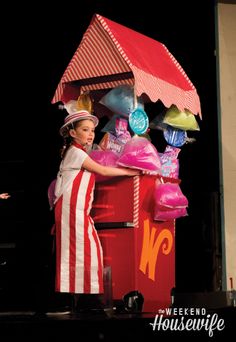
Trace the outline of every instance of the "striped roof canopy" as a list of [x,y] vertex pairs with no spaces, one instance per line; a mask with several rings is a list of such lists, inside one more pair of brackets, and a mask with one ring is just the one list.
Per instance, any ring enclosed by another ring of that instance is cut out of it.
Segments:
[[122,84],[127,84],[134,85],[136,95],[140,96],[144,93],[149,97],[150,101],[155,102],[160,99],[167,108],[174,104],[181,110],[188,109],[194,114],[201,114],[200,101],[196,89],[180,65],[168,50],[165,45],[144,35],[101,16],[102,15],[95,14],[76,51],[66,69],[59,83],[51,103],[55,103],[59,101],[66,102],[72,99],[76,99],[81,92],[88,90],[93,90],[113,88]]

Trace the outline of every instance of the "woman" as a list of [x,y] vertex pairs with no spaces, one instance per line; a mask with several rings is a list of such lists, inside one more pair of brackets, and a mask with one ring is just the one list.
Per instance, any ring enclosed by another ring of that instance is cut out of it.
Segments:
[[55,206],[56,240],[56,291],[72,293],[98,294],[103,292],[103,257],[101,245],[90,214],[93,198],[95,172],[103,176],[137,176],[141,171],[125,168],[115,168],[100,165],[91,159],[86,152],[86,149],[91,148],[95,135],[95,128],[98,124],[98,118],[84,109],[66,116],[64,125],[60,128],[60,134],[65,137],[70,137],[71,141],[64,151],[62,160],[57,178],[55,194],[56,195]]

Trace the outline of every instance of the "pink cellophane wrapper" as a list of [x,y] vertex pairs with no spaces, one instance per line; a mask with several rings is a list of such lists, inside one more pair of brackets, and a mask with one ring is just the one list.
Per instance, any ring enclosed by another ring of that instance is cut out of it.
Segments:
[[164,210],[159,209],[161,208],[156,207],[154,213],[154,220],[161,221],[167,221],[179,218],[180,217],[187,216],[187,212],[186,208],[179,208]]
[[175,183],[157,183],[154,192],[155,199],[155,203],[160,207],[171,208],[183,208],[188,206],[188,201],[186,197],[182,192],[179,185]]
[[[92,150],[89,155],[93,160],[102,165],[107,166],[113,167],[117,167],[117,165],[118,155],[112,151],[110,150],[102,151],[104,150]],[[98,182],[104,181],[110,179],[111,179],[111,177],[107,177],[97,174],[95,174],[95,181]]]
[[161,170],[161,164],[159,156],[157,151],[153,144],[144,137],[137,137],[135,136],[127,142],[117,162],[117,165],[132,168],[138,169],[146,171],[153,171],[157,173]]
[[165,177],[173,178],[177,179],[179,175],[179,164],[178,155],[181,150],[179,148],[167,145],[166,149],[165,149],[164,153],[159,153],[160,160],[161,162],[161,175]]

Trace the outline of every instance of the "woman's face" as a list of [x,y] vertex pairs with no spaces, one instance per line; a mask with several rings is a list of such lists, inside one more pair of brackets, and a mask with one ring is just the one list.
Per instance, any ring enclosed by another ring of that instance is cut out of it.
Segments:
[[72,129],[70,130],[70,134],[75,141],[83,146],[87,145],[88,146],[92,145],[94,140],[95,134],[95,127],[93,121],[88,119],[87,119],[76,122],[74,125],[74,129]]

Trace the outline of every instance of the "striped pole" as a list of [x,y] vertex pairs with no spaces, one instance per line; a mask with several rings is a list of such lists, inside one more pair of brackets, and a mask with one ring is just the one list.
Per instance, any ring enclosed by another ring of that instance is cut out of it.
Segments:
[[134,176],[134,194],[133,211],[133,218],[134,228],[138,228],[139,226],[139,195],[140,181],[140,177],[138,176]]

